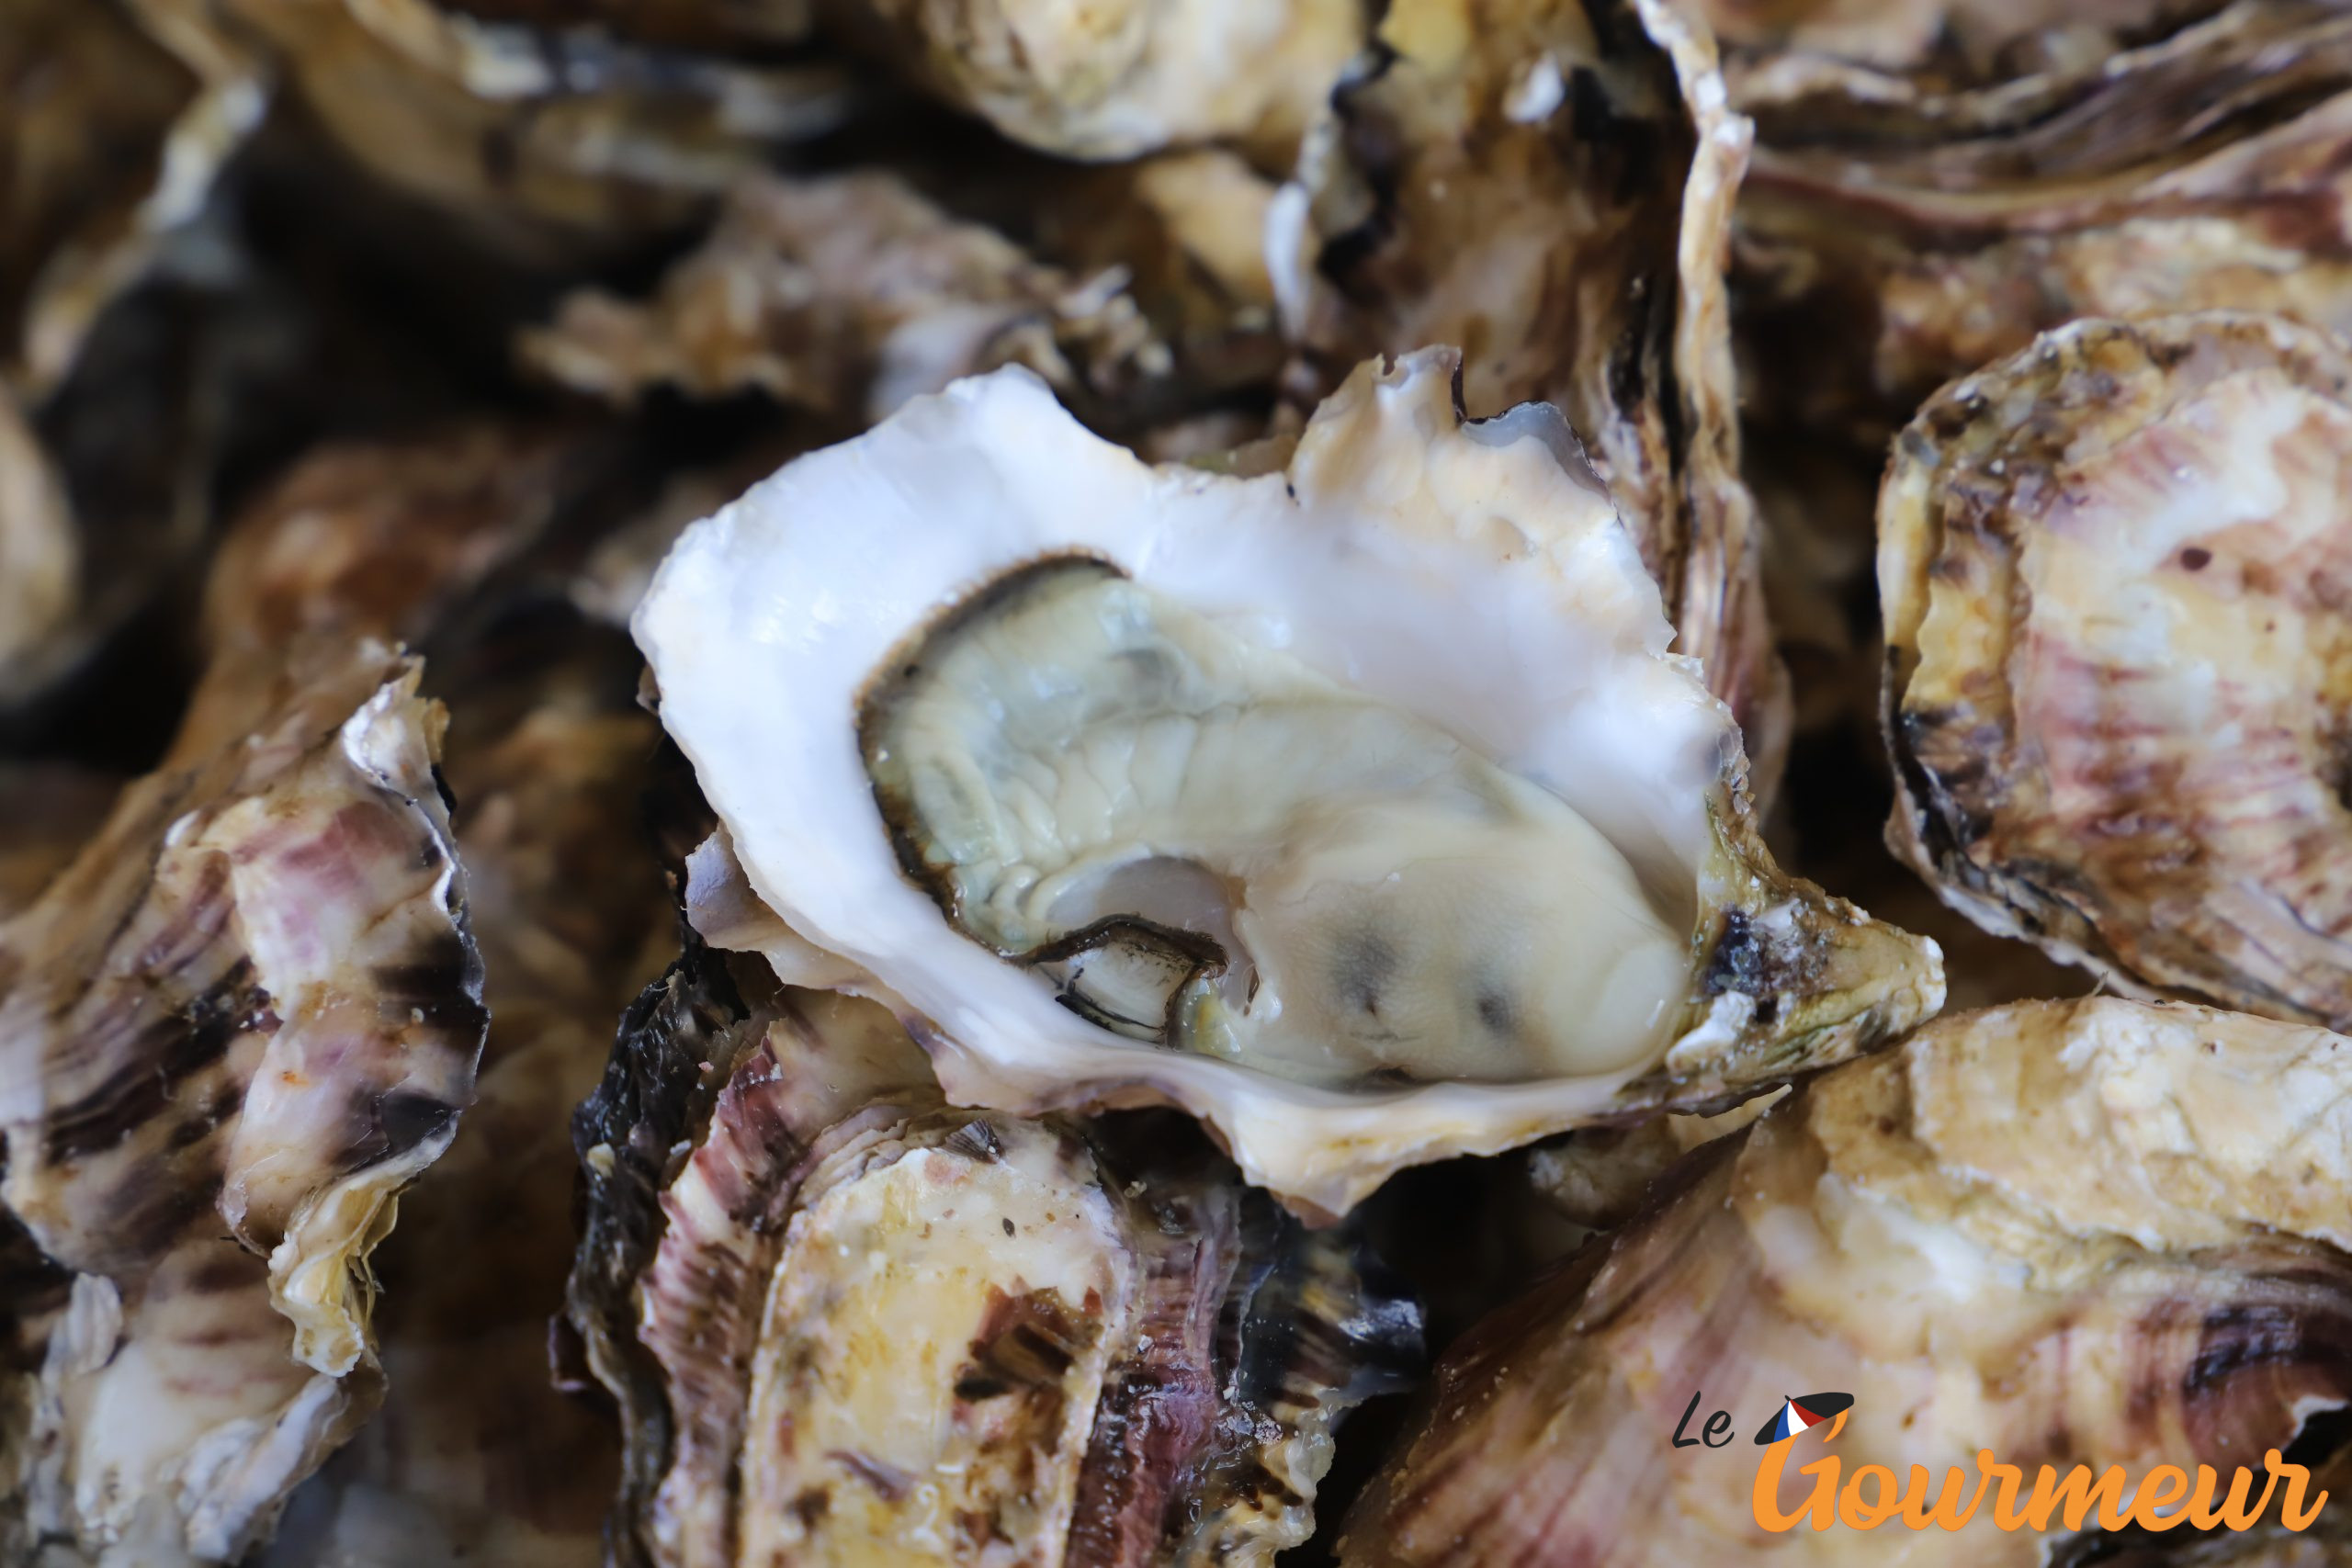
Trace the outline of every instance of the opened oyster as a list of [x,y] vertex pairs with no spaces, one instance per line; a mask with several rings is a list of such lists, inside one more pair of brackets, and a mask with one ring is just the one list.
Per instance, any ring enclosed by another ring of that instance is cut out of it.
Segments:
[[1585,441],[1664,597],[1682,652],[1702,659],[1709,688],[1731,705],[1744,729],[1759,795],[1769,798],[1787,734],[1789,696],[1767,630],[1760,582],[1760,529],[1742,479],[1723,261],[1750,137],[1747,122],[1730,111],[1705,28],[1668,0],[1514,0],[1498,6],[1451,0],[1398,0],[1310,141],[1269,237],[1277,284],[1296,336],[1335,378],[1364,356],[1446,343],[1463,345],[1464,401],[1482,415],[1530,400],[1554,402]]
[[881,1007],[834,994],[777,988],[747,1008],[720,957],[698,945],[628,1016],[606,1077],[577,1124],[591,1196],[570,1312],[592,1366],[621,1401],[630,1453],[611,1540],[620,1562],[673,1565],[791,1561],[1057,1564],[1260,1563],[1307,1537],[1336,1421],[1363,1398],[1395,1387],[1419,1357],[1417,1312],[1368,1280],[1355,1245],[1337,1233],[1307,1233],[1197,1149],[1149,1147],[1176,1128],[1111,1130],[944,1108],[921,1051]]
[[1950,902],[1989,930],[2026,937],[2131,990],[2215,999],[2250,1011],[2339,1027],[2352,1023],[2352,895],[2344,886],[2344,448],[2352,429],[2352,359],[2332,338],[2274,318],[2191,314],[2132,323],[2081,321],[1937,397],[1899,441],[1882,498],[1880,575],[1889,643],[1885,718],[1900,788],[1889,840]]
[[[1853,1408],[1826,1450],[1810,1436],[1764,1503],[1804,1520],[1819,1458],[1892,1468],[1882,1496],[1924,1483],[1960,1518],[1985,1457],[2021,1469],[2024,1502],[2037,1466],[2215,1467],[2223,1495],[2239,1466],[2262,1488],[2265,1453],[2290,1450],[2312,1416],[2352,1402],[2352,1224],[2342,1199],[2352,1143],[2352,1050],[2337,1036],[2198,1008],[2097,999],[2021,1005],[1939,1021],[1901,1047],[1810,1080],[1748,1129],[1688,1159],[1632,1227],[1599,1244],[1464,1338],[1440,1367],[1434,1410],[1343,1527],[1339,1560],[1351,1565],[1690,1564],[1756,1560],[1826,1564],[1887,1562],[2036,1568],[2086,1508],[2003,1530],[1991,1497],[1957,1530],[1765,1529],[1750,1508],[1762,1456],[1747,1437],[1789,1399],[1816,1389],[1850,1391]],[[1733,1416],[1729,1446],[1670,1446],[1693,1393]]]
[[1557,413],[1537,406],[1465,425],[1453,400],[1454,357],[1435,351],[1361,369],[1306,428],[1283,474],[1152,468],[1082,431],[1032,376],[1007,370],[915,402],[860,440],[800,459],[682,539],[636,617],[669,730],[689,756],[759,898],[833,964],[787,976],[856,986],[896,1005],[931,1052],[951,1100],[1014,1110],[1166,1101],[1207,1119],[1250,1177],[1305,1208],[1340,1213],[1398,1167],[1663,1107],[1729,1102],[1850,1054],[1935,1010],[1942,993],[1936,950],[1778,873],[1753,833],[1731,719],[1667,644],[1656,591]]
[[[1852,431],[1874,446],[1941,384],[2024,346],[2036,333],[2081,317],[2220,308],[2278,310],[2340,331],[2352,324],[2352,280],[2341,238],[2346,138],[2352,124],[2352,19],[2336,7],[2291,0],[2245,0],[2198,20],[2210,6],[2177,8],[2136,48],[2056,49],[2021,73],[1953,87],[1941,75],[1822,68],[1808,55],[1753,68],[1740,99],[1758,123],[1758,146],[1741,207],[1736,252],[1755,406],[1771,419]],[[2069,7],[2086,25],[2124,7]]]

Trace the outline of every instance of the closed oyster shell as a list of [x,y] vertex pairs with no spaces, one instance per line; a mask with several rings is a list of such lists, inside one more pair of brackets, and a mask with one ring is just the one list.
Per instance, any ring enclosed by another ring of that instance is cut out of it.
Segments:
[[1047,0],[832,0],[825,7],[847,33],[870,39],[876,53],[901,64],[948,101],[985,118],[1008,137],[1051,152],[1085,159],[1129,158],[1175,145],[1241,139],[1285,152],[1363,38],[1365,7],[1357,0],[1116,0],[1075,7]]
[[[1939,1020],[1898,1048],[1809,1080],[1743,1134],[1712,1144],[1678,1168],[1649,1210],[1464,1337],[1439,1367],[1434,1408],[1348,1519],[1338,1556],[1347,1565],[1886,1562],[1888,1535],[1845,1529],[1768,1535],[1749,1513],[1758,1450],[1745,1438],[1793,1393],[1848,1390],[1856,1403],[1830,1450],[1849,1477],[1864,1462],[1974,1474],[1980,1448],[2018,1466],[2253,1465],[2291,1443],[2310,1415],[2352,1403],[2352,1213],[2344,1203],[2352,1054],[2338,1036],[2199,1008],[2095,998],[2017,1006]],[[1965,1529],[1904,1534],[1905,1562],[2040,1568],[2052,1541],[2031,1529],[2000,1531],[1988,1501]],[[1734,1417],[1734,1442],[1722,1450],[1669,1446],[1693,1390]],[[1792,1460],[1779,1506],[1794,1511],[1811,1483]]]
[[1756,406],[1776,423],[1806,423],[1880,444],[1939,385],[2025,346],[2036,333],[2078,318],[2220,308],[2278,310],[2339,331],[2352,324],[2352,276],[2343,256],[2344,149],[2352,113],[2352,21],[2337,7],[2292,0],[2246,0],[2208,18],[2166,26],[2123,51],[2097,48],[2016,73],[1951,87],[1935,76],[1860,71],[1749,85],[1741,101],[1757,118],[1760,138],[1740,213],[1736,253]]
[[1770,641],[1762,597],[1760,524],[1742,478],[1724,271],[1733,204],[1747,161],[1749,124],[1729,109],[1712,40],[1692,11],[1672,0],[1530,0],[1473,6],[1462,0],[1400,0],[1310,140],[1269,233],[1276,283],[1294,333],[1332,382],[1366,355],[1462,344],[1464,403],[1482,415],[1530,400],[1555,403],[1582,438],[1665,597],[1680,651],[1703,660],[1710,689],[1731,705],[1743,726],[1759,798],[1769,799],[1787,739],[1789,694]]
[[593,1369],[620,1400],[629,1456],[610,1540],[618,1562],[700,1565],[785,1560],[1052,1564],[1262,1563],[1306,1537],[1336,1420],[1366,1396],[1395,1388],[1419,1355],[1419,1314],[1366,1277],[1355,1244],[1336,1234],[1309,1235],[1197,1155],[1119,1155],[1106,1129],[945,1109],[920,1051],[881,1007],[835,994],[785,988],[748,1006],[720,956],[697,942],[627,1017],[605,1082],[576,1122],[590,1196],[569,1312]]
[[[803,458],[683,538],[636,617],[669,729],[691,761],[760,901],[831,971],[792,973],[888,999],[928,1048],[951,1099],[1011,1110],[1172,1102],[1209,1121],[1248,1175],[1308,1212],[1340,1213],[1396,1168],[1458,1153],[1498,1151],[1567,1126],[1730,1102],[1856,1052],[1935,1010],[1942,993],[1936,951],[1777,871],[1754,832],[1731,718],[1667,644],[1655,589],[1556,414],[1537,407],[1468,426],[1453,402],[1453,356],[1436,351],[1360,371],[1309,424],[1283,474],[1151,468],[1082,431],[1032,377],[1008,370],[914,402],[862,439]],[[1104,636],[1140,640],[1097,657]]]
[[2022,936],[2131,991],[2218,1000],[2252,1012],[2337,1027],[2352,1024],[2352,901],[2344,889],[2342,567],[2345,443],[2352,431],[2352,360],[2333,339],[2278,319],[2211,314],[2075,324],[1938,396],[1898,442],[1881,502],[1880,581],[1889,643],[1885,716],[1899,791],[1889,842],[1956,908],[1992,931]]
[[387,1392],[375,1416],[297,1493],[257,1568],[392,1568],[459,1560],[523,1568],[583,1568],[601,1560],[602,1522],[619,1458],[608,1420],[551,1386],[546,1340],[571,1258],[574,1170],[568,1116],[602,1075],[615,1018],[673,946],[672,903],[640,833],[640,803],[658,749],[659,727],[633,703],[639,663],[623,636],[547,603],[535,577],[594,523],[599,466],[583,464],[572,442],[481,423],[403,444],[323,446],[284,479],[224,547],[208,617],[217,643],[262,641],[343,600],[394,601],[396,620],[429,648],[435,685],[457,697],[443,769],[492,1020],[470,1105],[447,1152],[410,1191],[372,1266],[385,1293],[376,1325]]
[[74,1271],[71,1304],[49,1334],[26,1470],[13,1479],[22,1528],[92,1556],[118,1549],[144,1561],[233,1560],[267,1529],[286,1492],[355,1427],[378,1393],[367,1258],[390,1224],[396,1193],[443,1149],[469,1091],[484,1017],[453,847],[431,773],[442,719],[416,693],[419,666],[379,644],[298,650],[275,690],[213,749],[129,786],[98,836],[37,902],[0,928],[0,1114],[9,1158],[1,1196],[48,1257]]
[[0,378],[19,394],[36,399],[62,381],[99,311],[148,269],[161,239],[200,215],[219,171],[260,120],[268,98],[258,75],[235,51],[213,48],[207,39],[166,27],[151,39],[135,24],[141,8],[73,0],[17,0],[0,18],[0,94],[11,109],[0,121],[0,165],[10,169],[6,232],[0,234]]
[[848,85],[827,64],[763,64],[633,42],[597,27],[486,20],[424,0],[141,0],[153,27],[187,31],[251,53],[287,87],[344,154],[391,187],[456,215],[479,234],[529,256],[558,256],[657,232],[692,220],[739,175],[761,164],[773,149],[836,129],[849,107]]

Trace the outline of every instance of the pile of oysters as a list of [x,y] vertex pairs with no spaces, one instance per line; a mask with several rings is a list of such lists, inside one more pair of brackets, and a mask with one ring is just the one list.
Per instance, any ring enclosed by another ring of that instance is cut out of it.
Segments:
[[[1106,1568],[2352,1566],[2352,5],[2302,0],[4,0],[0,75],[0,1568]],[[2103,1507],[1894,1520],[1903,1481],[1998,1465],[2120,1475]],[[2315,1509],[2153,1503],[2161,1470],[2307,1479]],[[1885,1477],[1878,1508],[1806,1502],[1821,1459]]]

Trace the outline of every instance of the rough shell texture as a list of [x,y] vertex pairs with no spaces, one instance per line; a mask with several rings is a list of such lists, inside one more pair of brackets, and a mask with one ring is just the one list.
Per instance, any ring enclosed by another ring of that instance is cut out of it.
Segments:
[[[2345,1202],[2352,1043],[2325,1033],[2193,1008],[2098,999],[2021,1005],[1939,1021],[1900,1048],[1813,1079],[1741,1135],[1713,1144],[1679,1168],[1650,1209],[1460,1341],[1439,1369],[1434,1410],[1347,1522],[1340,1556],[1346,1564],[1673,1564],[1755,1560],[1825,1564],[1886,1562],[1887,1535],[1841,1529],[1767,1535],[1749,1513],[1758,1450],[1747,1439],[1793,1393],[1850,1390],[1851,1417],[1829,1448],[1849,1477],[1863,1462],[1973,1471],[1980,1448],[2018,1466],[2252,1464],[2290,1442],[2310,1413],[2352,1402],[2352,1216]],[[1962,1531],[1905,1534],[1905,1562],[1984,1568],[2041,1564],[2047,1542],[2031,1529],[1999,1531],[1987,1506]],[[1692,1389],[1735,1417],[1735,1441],[1720,1450],[1668,1447]],[[1812,1482],[1791,1461],[1779,1506],[1797,1512]]]
[[[1486,425],[1464,425],[1452,398],[1453,359],[1437,351],[1361,370],[1308,426],[1284,473],[1243,477],[1146,465],[1082,432],[1035,379],[1008,370],[919,400],[864,437],[803,459],[685,536],[636,620],[660,686],[664,722],[695,766],[760,899],[808,945],[849,961],[797,980],[856,985],[900,1008],[957,1101],[1028,1111],[1077,1105],[1174,1103],[1211,1122],[1248,1174],[1307,1209],[1340,1213],[1397,1168],[1461,1152],[1496,1152],[1572,1124],[1734,1100],[1860,1050],[1935,1010],[1942,993],[1936,952],[1773,868],[1741,797],[1737,733],[1686,663],[1665,654],[1668,631],[1623,531],[1552,411],[1528,407]],[[928,893],[905,877],[860,749],[857,707],[874,672],[944,608],[1039,556],[1090,553],[1279,645],[1326,677],[1446,733],[1565,801],[1655,878],[1690,931],[1688,997],[1667,1010],[1674,1048],[1608,1073],[1528,1081],[1321,1089],[1203,1055],[1134,1044],[1057,1005],[1050,988],[948,924]]]
[[653,300],[639,307],[593,289],[568,298],[551,326],[526,334],[521,347],[529,363],[562,384],[626,402],[665,382],[699,397],[720,398],[752,389],[822,413],[877,420],[911,396],[938,390],[960,376],[1022,362],[1063,385],[1106,383],[1151,343],[1149,329],[1117,287],[1090,286],[1033,258],[993,229],[955,219],[890,174],[861,172],[800,180],[749,178],[730,190],[725,213],[701,248],[669,271]]
[[1705,28],[1673,0],[1517,0],[1503,6],[1404,0],[1382,22],[1376,51],[1359,62],[1302,155],[1299,181],[1285,192],[1269,243],[1292,327],[1331,382],[1368,354],[1462,344],[1466,406],[1482,416],[1528,400],[1554,402],[1586,443],[1666,599],[1681,651],[1703,659],[1711,688],[1732,705],[1745,730],[1759,797],[1769,797],[1786,740],[1788,693],[1770,645],[1761,594],[1761,534],[1753,501],[1742,482],[1723,262],[1751,134],[1747,121],[1731,111]]
[[744,65],[725,57],[634,43],[593,26],[539,28],[477,17],[423,0],[143,0],[154,25],[204,38],[222,51],[250,54],[286,85],[345,154],[391,187],[456,215],[478,233],[526,254],[545,254],[674,227],[691,219],[737,175],[760,164],[769,150],[834,129],[848,107],[847,88],[838,70],[823,65]]
[[582,522],[562,445],[483,424],[396,446],[327,446],[290,475],[231,544],[241,596],[223,592],[212,605],[216,636],[253,636],[355,592],[423,600],[400,617],[430,646],[436,686],[462,696],[448,733],[444,770],[492,1019],[471,1104],[448,1151],[402,1199],[399,1224],[374,1258],[384,1295],[377,1324],[387,1389],[382,1408],[292,1499],[263,1568],[408,1568],[424,1562],[490,1562],[514,1568],[587,1568],[597,1562],[619,1448],[603,1414],[550,1385],[547,1337],[571,1261],[575,1170],[568,1115],[602,1075],[614,1020],[674,942],[672,905],[639,824],[660,733],[633,700],[639,666],[623,636],[536,600],[529,570]]
[[[1338,1416],[1396,1382],[1418,1354],[1418,1314],[1364,1280],[1351,1242],[1306,1235],[1194,1156],[1112,1167],[1097,1136],[1058,1118],[1037,1122],[944,1110],[921,1054],[884,1010],[840,995],[785,989],[747,1009],[720,956],[697,943],[627,1017],[605,1082],[576,1122],[590,1200],[569,1310],[592,1369],[620,1400],[628,1455],[611,1540],[621,1563],[719,1564],[814,1552],[837,1561],[1077,1563],[1259,1562],[1306,1537]],[[871,1412],[911,1405],[934,1420],[877,1419]]]
[[905,65],[949,101],[981,117],[1014,140],[1070,157],[1130,158],[1173,145],[1236,139],[1285,150],[1363,39],[1363,7],[1355,0],[1114,0],[1080,6],[1018,0],[833,0],[825,7],[850,33],[868,36],[879,54]]
[[0,1111],[8,1142],[5,1200],[49,1257],[74,1272],[71,1306],[49,1337],[27,1472],[16,1478],[26,1527],[93,1551],[128,1541],[159,1560],[235,1557],[269,1526],[287,1491],[356,1425],[378,1393],[367,1258],[390,1223],[394,1195],[444,1149],[470,1088],[486,1015],[447,823],[432,776],[442,716],[416,695],[417,664],[378,644],[299,652],[266,701],[209,751],[129,786],[98,837],[40,899],[0,931]]
[[2138,39],[2153,26],[2221,9],[2224,0],[1703,0],[1702,10],[1733,60],[1732,81],[1741,105],[1780,90],[1792,77],[1815,81],[1858,66],[1919,74],[1945,84],[1971,83],[2001,75],[2092,64]]
[[2119,53],[2104,51],[1981,85],[1951,88],[1869,73],[1790,86],[1776,103],[1753,103],[1760,137],[1741,213],[1736,255],[1752,352],[1750,403],[1772,420],[1850,431],[1875,446],[1940,384],[2025,346],[2034,333],[2080,317],[2216,308],[2276,310],[2339,330],[2352,323],[2352,276],[2344,258],[2345,149],[2352,120],[2352,19],[2332,6],[2251,0]]
[[1880,576],[1889,637],[1886,721],[1900,788],[1889,841],[1956,907],[1989,930],[2028,937],[2131,989],[2220,1000],[2246,1010],[2337,1027],[2352,1024],[2352,893],[2345,884],[2344,730],[2347,687],[2345,449],[2352,432],[2352,361],[2332,339],[2276,319],[2195,314],[2141,323],[2080,322],[1939,395],[1899,441],[1882,499]]
[[153,39],[142,35],[124,7],[70,0],[20,0],[0,17],[0,92],[11,107],[0,128],[0,163],[10,169],[8,231],[0,246],[0,378],[20,392],[38,397],[62,379],[101,310],[149,267],[160,239],[198,216],[213,179],[259,120],[268,100],[257,75],[233,54],[206,47],[205,39],[165,26]]

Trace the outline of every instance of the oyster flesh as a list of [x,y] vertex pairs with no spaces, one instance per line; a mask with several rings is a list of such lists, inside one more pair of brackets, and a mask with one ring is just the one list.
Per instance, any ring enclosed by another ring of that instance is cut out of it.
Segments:
[[1151,468],[1081,430],[1033,376],[1009,369],[915,401],[862,438],[799,459],[681,539],[636,615],[667,728],[691,761],[759,899],[836,968],[794,977],[855,987],[899,1010],[957,1101],[1014,1111],[1170,1102],[1209,1121],[1248,1175],[1307,1212],[1341,1213],[1400,1166],[1511,1146],[1570,1125],[1736,1100],[1861,1049],[1935,1011],[1942,994],[1936,951],[1777,871],[1747,811],[1737,731],[1687,661],[1670,657],[1656,590],[1558,414],[1536,405],[1466,425],[1453,401],[1455,357],[1433,351],[1362,368],[1307,425],[1283,473]]
[[1419,1314],[1378,1285],[1344,1234],[1306,1232],[1199,1150],[1122,1129],[946,1109],[920,1051],[883,1008],[839,994],[783,988],[747,1007],[722,956],[699,944],[626,1018],[605,1081],[576,1122],[590,1200],[570,1309],[591,1365],[621,1401],[629,1455],[611,1534],[616,1561],[667,1568],[775,1562],[1039,1565],[1262,1564],[1307,1536],[1335,1422],[1363,1398],[1401,1387],[1419,1358]]
[[1899,786],[1889,841],[1951,904],[1990,931],[2025,937],[2135,993],[2201,998],[2286,1020],[2352,1027],[2352,889],[2344,872],[2347,663],[2345,452],[2352,435],[2352,358],[2335,339],[2275,317],[2192,313],[2132,322],[2079,321],[1937,396],[1898,441],[1881,500],[1879,574],[1887,629],[1886,728]]
[[[1850,1478],[1871,1464],[1950,1490],[1955,1517],[1967,1504],[1983,1449],[2031,1479],[2037,1465],[2213,1466],[2222,1477],[2290,1446],[2312,1415],[2352,1404],[2352,1221],[2343,1201],[2352,1135],[2352,1048],[2326,1032],[2182,1005],[2098,998],[2019,1005],[1939,1020],[1900,1047],[1811,1079],[1742,1134],[1707,1145],[1678,1168],[1645,1212],[1458,1341],[1437,1372],[1435,1407],[1347,1520],[1338,1558],[1351,1568],[1494,1564],[1880,1563],[2040,1568],[2064,1517],[2004,1531],[1990,1499],[1958,1530],[1764,1529],[1750,1510],[1759,1459],[1745,1435],[1796,1390],[1852,1390],[1851,1417],[1826,1450]],[[1692,1390],[1736,1418],[1730,1447],[1669,1446]],[[1789,1462],[1775,1506],[1803,1518],[1815,1482]]]
[[1744,729],[1759,798],[1769,799],[1787,736],[1789,693],[1771,645],[1761,591],[1761,526],[1743,480],[1724,270],[1734,203],[1747,159],[1749,125],[1729,109],[1712,40],[1697,18],[1672,0],[1397,0],[1309,141],[1269,231],[1275,284],[1295,334],[1330,383],[1368,355],[1461,344],[1465,404],[1484,415],[1529,400],[1555,403],[1583,439],[1665,597],[1680,651],[1702,659],[1710,688],[1731,705]]

